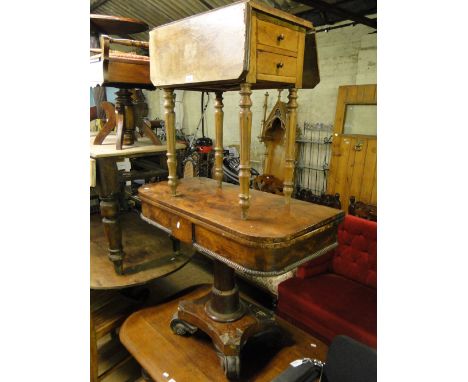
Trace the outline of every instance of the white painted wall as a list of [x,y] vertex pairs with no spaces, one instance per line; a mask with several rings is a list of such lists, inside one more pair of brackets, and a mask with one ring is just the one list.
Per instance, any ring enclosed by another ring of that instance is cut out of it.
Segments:
[[[377,33],[369,34],[374,29],[361,25],[356,25],[332,30],[325,32],[317,33],[317,42],[321,81],[314,90],[299,90],[298,97],[298,122],[301,127],[304,122],[329,124],[334,122],[338,86],[347,85],[377,83]],[[238,117],[240,96],[238,92],[224,93],[224,146],[239,144],[240,138]],[[260,134],[263,115],[264,91],[253,91],[252,98],[252,143],[251,157],[253,166],[261,170],[261,161],[263,156],[264,146],[258,142],[257,138]],[[176,108],[183,109],[183,116],[178,118],[179,124],[184,128],[186,133],[194,133],[200,118],[200,101],[201,93],[186,91],[177,93],[177,100],[183,99],[182,105],[178,104]],[[153,92],[146,92],[150,110],[150,118],[158,117],[163,118],[162,92],[158,90]],[[211,92],[205,124],[205,135],[214,138],[214,109],[213,104],[214,94]],[[277,100],[277,91],[269,89],[268,113]],[[287,91],[283,91],[281,99],[287,103]],[[197,135],[201,137],[201,129]]]

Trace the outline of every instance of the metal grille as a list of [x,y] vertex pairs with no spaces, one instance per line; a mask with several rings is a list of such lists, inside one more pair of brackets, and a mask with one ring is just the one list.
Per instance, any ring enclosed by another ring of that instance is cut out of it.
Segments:
[[313,194],[318,196],[326,192],[331,152],[331,145],[333,137],[333,125],[329,124],[304,122],[300,135],[296,141],[298,146],[298,153],[295,171],[295,194],[298,195],[302,190],[309,190]]

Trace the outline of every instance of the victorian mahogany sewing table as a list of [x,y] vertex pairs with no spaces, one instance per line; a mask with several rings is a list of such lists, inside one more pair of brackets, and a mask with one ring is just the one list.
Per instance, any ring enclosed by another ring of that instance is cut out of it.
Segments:
[[[337,226],[344,217],[342,211],[291,199],[295,156],[295,139],[297,119],[297,88],[313,88],[319,81],[315,39],[312,23],[287,13],[250,0],[246,0],[155,28],[150,33],[150,75],[152,83],[164,91],[165,121],[168,143],[168,182],[142,186],[139,191],[142,203],[142,217],[184,242],[191,242],[198,251],[214,259],[214,284],[211,292],[194,301],[181,301],[171,324],[173,331],[181,335],[195,333],[199,328],[210,336],[220,356],[225,373],[230,379],[240,376],[240,351],[249,338],[277,331],[274,316],[252,304],[241,301],[234,277],[235,270],[260,276],[278,275],[336,247]],[[250,190],[251,95],[252,89],[289,88],[288,117],[285,135],[286,139],[284,197]],[[204,178],[183,179],[179,182],[176,175],[175,138],[174,89],[212,91],[216,92],[215,109],[215,180]],[[222,92],[240,88],[240,194],[238,187],[222,182],[223,129]]]

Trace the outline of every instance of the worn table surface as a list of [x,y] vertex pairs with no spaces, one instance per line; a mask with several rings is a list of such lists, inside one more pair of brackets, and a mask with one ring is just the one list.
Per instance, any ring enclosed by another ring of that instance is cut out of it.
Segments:
[[[94,136],[90,136],[90,157],[96,159],[110,157],[126,157],[144,155],[148,155],[152,153],[158,153],[167,151],[166,145],[155,145],[151,143],[150,139],[145,137],[138,139],[133,146],[122,146],[122,150],[117,150],[115,146],[116,138],[116,134],[110,134],[105,139],[102,145],[94,145],[93,142],[95,138]],[[176,149],[183,149],[187,146],[181,143],[177,143]]]
[[193,252],[191,245],[181,244],[182,255],[174,257],[172,250],[172,242],[167,234],[146,223],[134,211],[120,215],[123,235],[123,245],[125,253],[124,266],[124,275],[116,275],[112,262],[108,258],[108,243],[104,233],[104,229],[99,215],[91,215],[90,230],[90,273],[91,277],[90,284],[90,289],[104,289],[123,288],[143,284],[151,280],[165,276],[183,267],[190,259]]
[[[192,299],[198,297],[208,292],[211,286],[203,285],[192,291],[167,303],[138,311],[132,314],[123,325],[120,332],[120,338],[123,344],[155,381],[167,381],[171,378],[178,382],[195,381],[227,381],[209,337],[199,331],[191,337],[183,337],[174,334],[170,328],[169,323],[181,299]],[[241,381],[270,381],[288,367],[290,362],[303,357],[315,358],[324,361],[326,356],[327,346],[315,338],[281,319],[277,317],[277,321],[285,338],[280,342],[267,339],[259,343],[247,343],[241,353],[242,361]],[[168,373],[167,377],[163,377],[163,373]]]
[[224,232],[255,242],[285,242],[312,231],[343,217],[343,212],[339,210],[298,200],[292,199],[290,205],[286,205],[283,196],[276,195],[255,190],[250,190],[251,195],[249,215],[247,220],[241,220],[238,208],[238,199],[239,187],[228,183],[223,183],[222,189],[218,189],[215,179],[201,178],[193,178],[181,179],[177,191],[178,196],[173,197],[166,182],[145,185],[139,189],[139,194],[143,202],[153,205],[161,206],[188,218],[192,221],[218,228]]

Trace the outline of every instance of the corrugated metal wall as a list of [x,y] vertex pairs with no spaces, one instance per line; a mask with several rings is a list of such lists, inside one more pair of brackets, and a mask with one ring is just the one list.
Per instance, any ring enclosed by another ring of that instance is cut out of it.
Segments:
[[[196,14],[208,11],[208,10],[233,3],[235,0],[185,0],[181,1],[167,0],[138,0],[134,1],[122,0],[109,0],[91,11],[91,13],[135,18],[148,24],[150,30],[155,27],[161,25]],[[148,41],[149,37],[148,31],[131,35],[132,38],[140,40]]]
[[[134,18],[143,21],[149,25],[149,30],[155,27],[196,14],[233,3],[238,0],[139,0],[129,1],[127,0],[109,0],[94,2],[98,5],[95,9],[91,1],[91,13],[97,14],[118,16]],[[295,2],[288,0],[259,0],[271,6],[284,9],[294,6]],[[148,31],[131,35],[132,38],[139,40],[148,41],[149,37]]]

